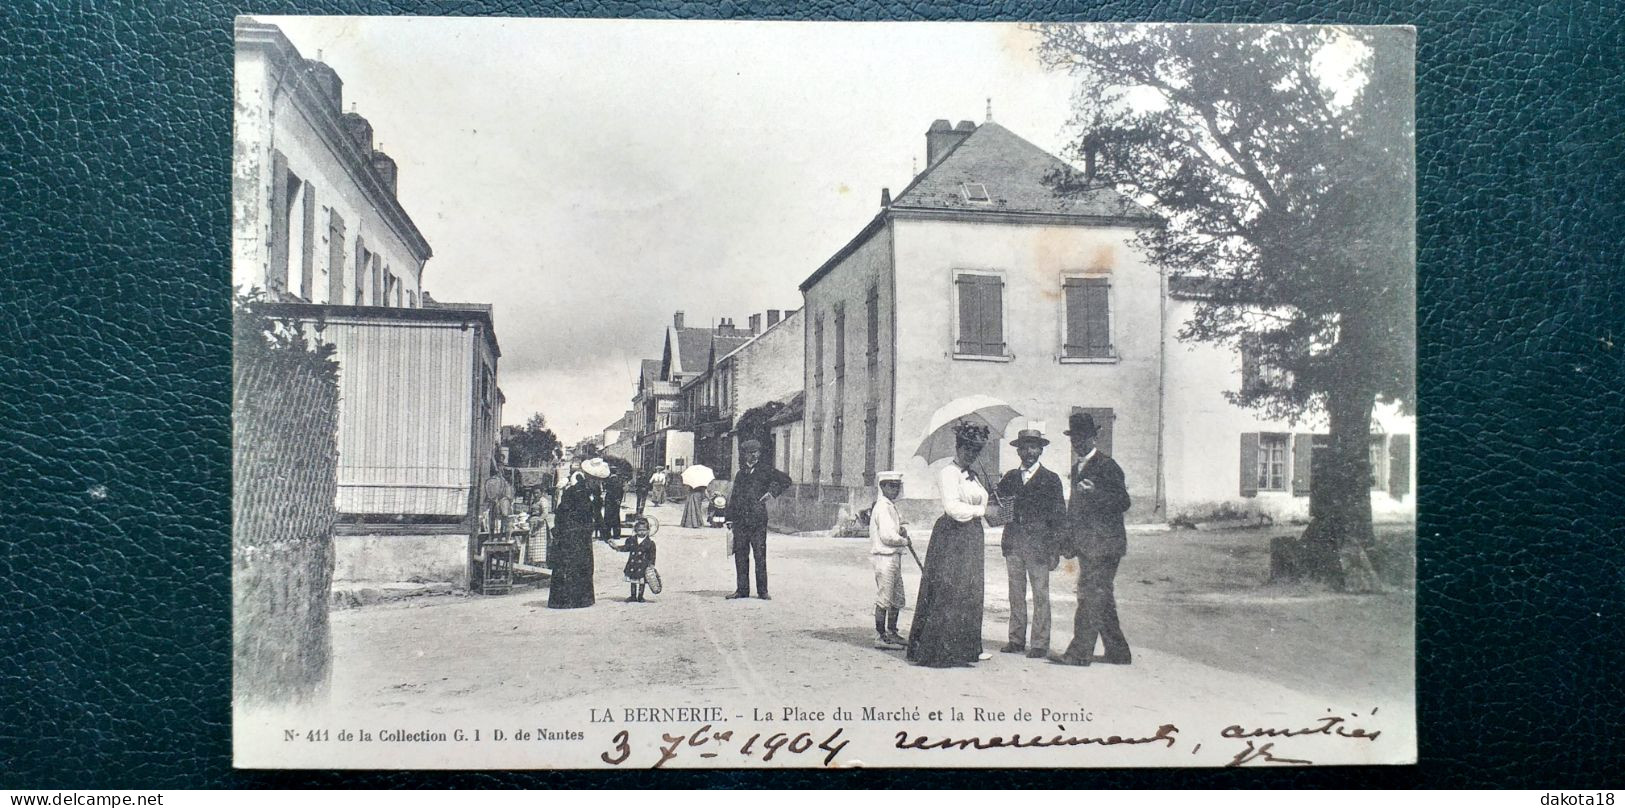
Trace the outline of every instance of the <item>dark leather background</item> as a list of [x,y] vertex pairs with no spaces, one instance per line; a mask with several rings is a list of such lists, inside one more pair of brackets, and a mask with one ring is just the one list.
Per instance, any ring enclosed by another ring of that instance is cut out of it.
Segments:
[[1038,1],[907,3],[610,2],[564,5],[482,2],[258,3],[257,12],[567,14],[572,16],[1148,20],[1406,23],[1419,25],[1421,591],[1419,613],[1421,766],[1408,768],[1224,772],[1008,772],[360,774],[232,772],[229,761],[228,209],[232,6],[224,3],[49,2],[0,9],[0,470],[0,543],[4,548],[0,786],[31,787],[640,785],[1215,786],[1275,784],[1576,787],[1618,784],[1625,710],[1622,438],[1625,299],[1621,292],[1622,30],[1614,3],[1576,2],[1125,0],[1076,7]]

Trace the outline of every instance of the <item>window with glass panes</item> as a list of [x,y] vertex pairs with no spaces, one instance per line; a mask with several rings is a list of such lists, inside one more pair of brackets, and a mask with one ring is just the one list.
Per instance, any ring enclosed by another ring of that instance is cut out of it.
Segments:
[[1265,433],[1259,435],[1259,441],[1257,459],[1257,488],[1261,491],[1286,491],[1288,454],[1288,436],[1284,434]]

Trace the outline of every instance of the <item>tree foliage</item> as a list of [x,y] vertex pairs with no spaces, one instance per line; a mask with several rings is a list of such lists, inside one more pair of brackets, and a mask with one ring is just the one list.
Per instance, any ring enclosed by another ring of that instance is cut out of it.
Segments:
[[529,417],[524,427],[509,427],[504,429],[505,443],[509,450],[509,464],[518,467],[533,467],[556,461],[561,457],[561,444],[554,432],[548,428],[545,416],[538,412]]
[[1253,367],[1273,372],[1248,373],[1229,399],[1273,417],[1294,420],[1313,412],[1326,413],[1331,435],[1326,451],[1317,450],[1307,539],[1337,550],[1324,554],[1329,578],[1343,584],[1350,567],[1347,548],[1371,542],[1367,434],[1375,401],[1414,407],[1414,277],[1413,38],[1403,29],[1276,26],[1041,26],[1038,53],[1047,67],[1072,71],[1079,79],[1071,156],[1086,167],[1051,178],[1062,194],[1109,184],[1142,200],[1165,220],[1163,227],[1142,230],[1137,245],[1199,300],[1179,337],[1241,349]]
[[1251,377],[1231,398],[1275,417],[1293,418],[1325,406],[1325,396],[1342,387],[1410,407],[1414,397],[1414,210],[1411,93],[1413,66],[1410,35],[1395,29],[1270,26],[1041,26],[1040,56],[1049,67],[1072,70],[1080,79],[1072,156],[1095,167],[1094,177],[1075,173],[1055,179],[1064,190],[1109,183],[1147,202],[1167,223],[1143,232],[1138,241],[1155,264],[1198,280],[1203,298],[1180,338],[1244,348],[1262,364],[1284,372]]

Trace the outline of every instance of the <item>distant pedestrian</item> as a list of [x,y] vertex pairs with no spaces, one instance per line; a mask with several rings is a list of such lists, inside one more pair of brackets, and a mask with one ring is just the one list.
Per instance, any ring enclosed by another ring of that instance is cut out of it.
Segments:
[[666,502],[668,494],[669,474],[664,466],[657,468],[651,477],[651,492],[654,502],[658,505]]
[[914,664],[930,667],[965,667],[987,657],[982,648],[982,626],[984,602],[984,534],[981,519],[1001,516],[999,505],[990,505],[987,488],[973,466],[989,440],[987,426],[962,420],[955,426],[956,448],[955,459],[939,473],[938,484],[945,513],[933,525],[908,643],[907,660]]
[[[1001,500],[1012,507],[1011,522],[1004,527],[1001,546],[1007,569],[1010,614],[1008,642],[1000,651],[1007,653],[1025,653],[1028,658],[1043,658],[1048,654],[1051,627],[1050,574],[1058,565],[1060,552],[1059,541],[1065,534],[1066,503],[1064,497],[1064,484],[1058,475],[1041,464],[1040,457],[1049,442],[1039,429],[1023,429],[1012,443],[1022,464],[1004,475],[996,488]],[[1032,593],[1031,640],[1028,639],[1027,596],[1029,585]]]
[[684,508],[680,523],[681,527],[688,528],[702,528],[707,526],[706,511],[706,502],[707,490],[703,487],[689,487],[685,484],[687,491],[684,500]]
[[870,517],[871,558],[874,569],[877,590],[874,613],[874,622],[876,633],[875,648],[900,649],[906,647],[906,641],[898,632],[899,616],[906,603],[902,572],[902,558],[910,542],[906,525],[902,522],[895,503],[903,491],[902,471],[885,471],[877,474],[878,492]]
[[768,507],[770,502],[787,491],[792,481],[785,473],[762,462],[762,444],[757,439],[748,439],[741,444],[742,467],[736,475],[725,511],[725,519],[732,532],[731,550],[734,560],[736,575],[736,590],[727,598],[732,599],[749,598],[751,559],[753,553],[757,596],[763,600],[770,600],[767,576],[767,549]]
[[1079,561],[1078,595],[1073,641],[1059,661],[1067,665],[1090,665],[1097,638],[1104,643],[1104,663],[1131,665],[1131,650],[1120,626],[1115,597],[1115,577],[1126,548],[1124,513],[1131,507],[1122,467],[1095,446],[1100,428],[1088,413],[1073,413],[1067,430],[1076,460],[1070,477],[1073,489],[1066,520]]
[[641,517],[644,512],[647,499],[652,489],[652,475],[637,471],[634,475],[633,489],[636,497],[635,513]]
[[611,475],[603,482],[603,534],[606,539],[619,540],[621,536],[622,524],[622,509],[624,497],[624,483],[618,474],[612,471]]
[[628,553],[628,559],[623,571],[626,580],[630,586],[630,593],[627,602],[645,602],[645,580],[648,570],[655,566],[657,549],[651,533],[651,526],[648,520],[640,517],[634,520],[634,533],[622,546],[614,548],[619,551]]

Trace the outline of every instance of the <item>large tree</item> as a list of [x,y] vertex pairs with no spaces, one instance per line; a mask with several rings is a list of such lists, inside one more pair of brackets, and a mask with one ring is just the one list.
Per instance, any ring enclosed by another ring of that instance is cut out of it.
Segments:
[[1152,261],[1172,274],[1193,277],[1201,297],[1179,338],[1240,348],[1272,372],[1245,374],[1246,383],[1226,394],[1236,404],[1292,420],[1323,414],[1329,427],[1329,446],[1316,450],[1310,524],[1303,537],[1312,573],[1343,587],[1362,590],[1373,584],[1365,551],[1372,541],[1368,446],[1372,413],[1377,401],[1414,407],[1414,277],[1413,38],[1409,30],[1270,26],[1089,26],[1039,25],[1041,59],[1049,68],[1072,71],[1079,79],[1072,155],[1086,170],[1055,179],[1063,193],[1110,185],[1143,200],[1166,220],[1163,227],[1144,230],[1137,240]]

